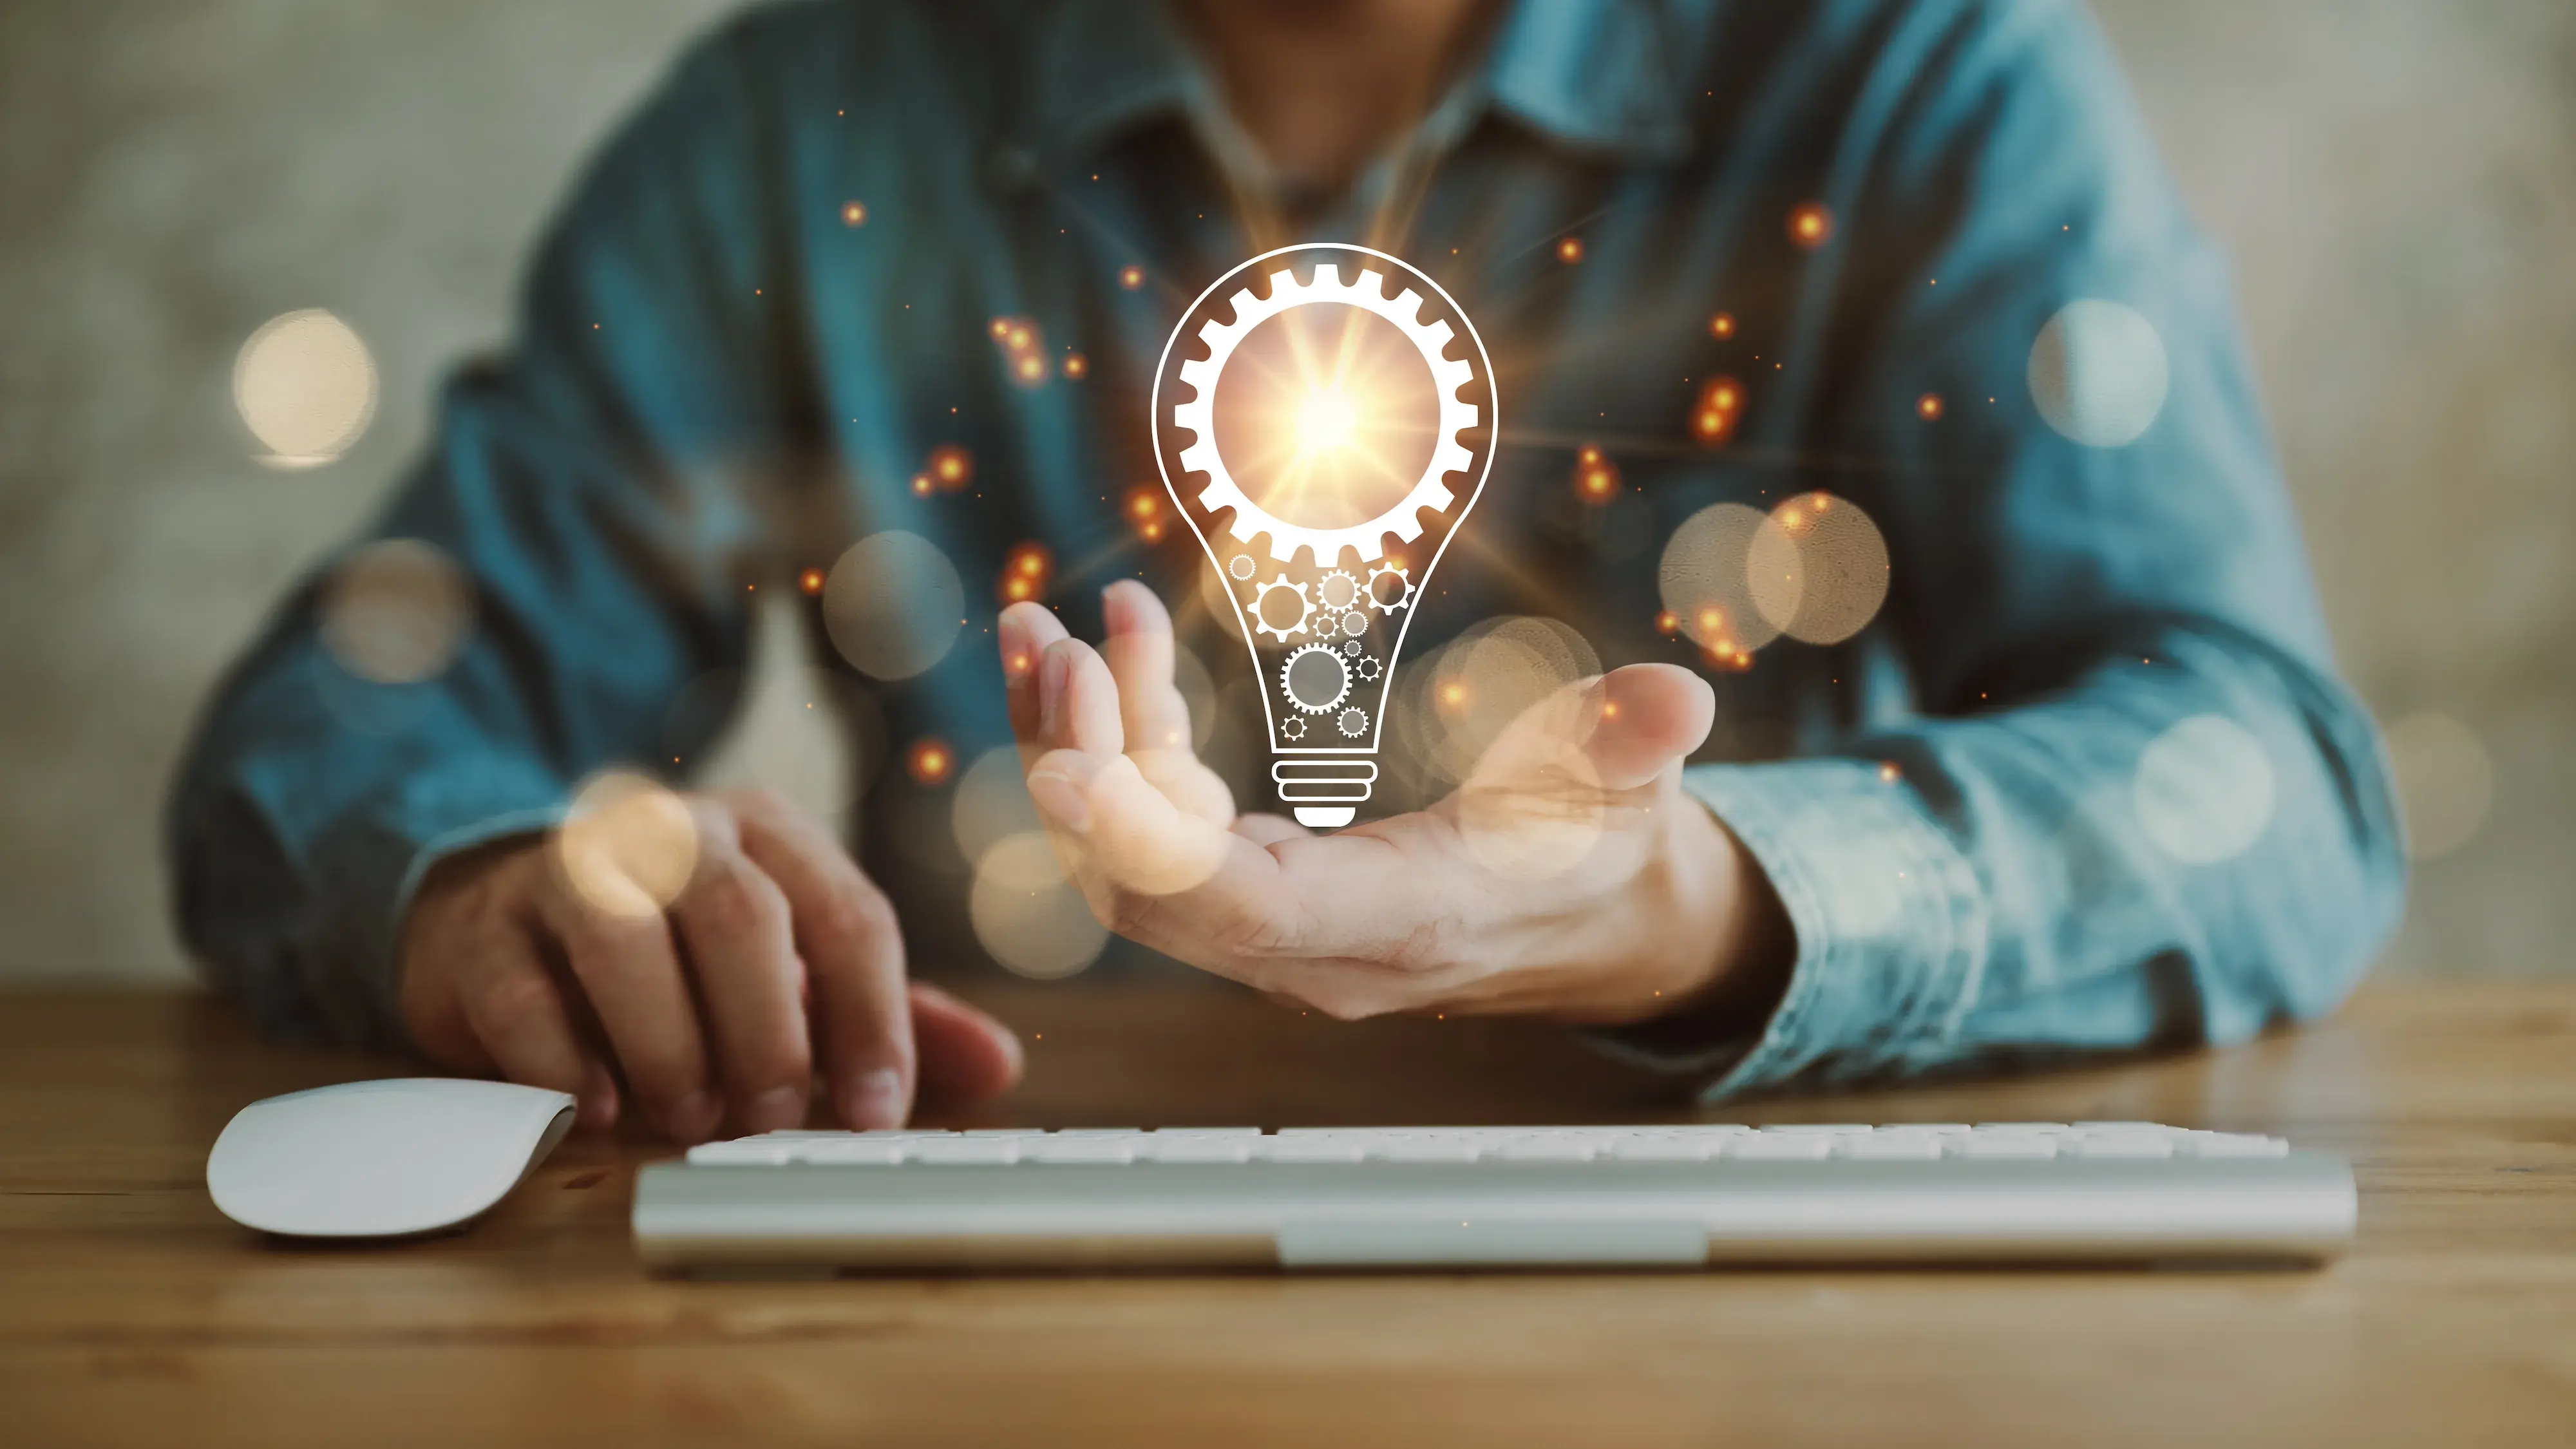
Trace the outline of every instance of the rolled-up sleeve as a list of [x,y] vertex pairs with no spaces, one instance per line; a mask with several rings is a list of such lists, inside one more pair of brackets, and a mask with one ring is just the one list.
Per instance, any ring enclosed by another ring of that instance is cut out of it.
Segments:
[[763,539],[746,481],[780,465],[778,416],[789,397],[763,302],[764,169],[753,161],[752,103],[727,36],[702,46],[597,161],[537,254],[509,355],[464,369],[444,392],[435,440],[371,534],[429,545],[453,563],[471,600],[471,632],[434,679],[389,685],[353,674],[326,644],[323,614],[334,558],[300,587],[214,697],[181,770],[166,825],[180,933],[204,969],[273,1033],[348,1041],[399,1042],[394,958],[404,900],[426,866],[449,851],[551,822],[582,775],[613,763],[662,770],[695,743],[671,737],[672,702],[695,677],[739,668],[749,649],[745,587]]
[[[1834,377],[1814,435],[1820,453],[1869,461],[1835,483],[1877,522],[1891,559],[1885,612],[1837,657],[1840,676],[1901,680],[1901,706],[1877,708],[1811,758],[1693,767],[1686,782],[1767,872],[1797,939],[1786,988],[1770,1015],[1675,1046],[1671,1031],[1611,1034],[1623,1053],[1702,1078],[1712,1093],[1910,1073],[1997,1058],[2230,1040],[2337,1004],[2395,923],[2404,873],[2375,730],[2333,672],[2296,522],[2261,421],[2224,266],[2186,218],[2098,33],[2073,5],[2034,3],[1917,11],[1885,53],[1887,105],[1835,213],[1852,240],[1811,337]],[[2067,347],[2034,346],[2046,325],[2078,301],[2106,328]]]

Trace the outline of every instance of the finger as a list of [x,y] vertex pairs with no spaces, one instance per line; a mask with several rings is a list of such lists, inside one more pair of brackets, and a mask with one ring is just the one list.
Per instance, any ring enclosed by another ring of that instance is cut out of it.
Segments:
[[594,902],[556,871],[538,897],[539,919],[562,951],[650,1121],[669,1138],[687,1144],[707,1139],[722,1121],[723,1104],[709,1088],[708,1063],[698,1018],[666,921],[640,886],[607,898],[634,909],[612,909]]
[[1606,790],[1630,790],[1651,782],[1686,759],[1705,742],[1713,725],[1715,705],[1713,689],[1694,672],[1668,664],[1639,664],[1612,671],[1599,681],[1598,722],[1584,747]]
[[1025,748],[1036,744],[1039,728],[1038,665],[1046,647],[1068,635],[1054,613],[1034,602],[1024,601],[1012,605],[1000,614],[997,630],[1009,715],[1014,735]]
[[1143,777],[1179,809],[1221,828],[1230,825],[1236,816],[1229,786],[1195,755],[1185,748],[1131,752],[1128,756]]
[[1041,758],[1028,776],[1027,787],[1043,818],[1058,835],[1075,837],[1070,847],[1059,852],[1088,888],[1100,883],[1149,895],[1168,895],[1208,879],[1229,849],[1253,847],[1212,820],[1185,810],[1141,774],[1135,757],[1058,749]]
[[1125,736],[1115,679],[1097,653],[1079,641],[1064,637],[1048,645],[1041,653],[1039,667],[1040,715],[1037,736],[1043,748],[1080,750],[1105,756],[1123,752]]
[[994,1096],[1016,1084],[1026,1064],[1021,1044],[1009,1027],[980,1010],[929,984],[916,982],[909,986],[910,1015],[920,1055],[920,1091],[922,1096],[956,1104]]
[[577,1124],[595,1132],[613,1126],[617,1115],[617,1088],[605,1065],[583,1047],[565,999],[534,940],[522,929],[494,932],[474,954],[459,987],[465,1020],[501,1075],[513,1082],[567,1093],[577,1098]]
[[718,801],[697,801],[694,811],[699,823],[699,856],[687,886],[671,908],[671,918],[685,946],[736,1128],[748,1134],[802,1126],[807,1113],[812,1079],[811,1042],[800,998],[802,980],[787,898],[780,886],[745,853],[734,812]]
[[814,1037],[823,1062],[828,1096],[840,1121],[857,1131],[900,1127],[909,1116],[915,1092],[917,1054],[912,1015],[905,991],[906,957],[895,909],[818,820],[776,797],[760,796],[739,807],[744,850],[785,893],[796,946],[807,965]]
[[1174,681],[1175,646],[1170,618],[1162,602],[1142,582],[1121,579],[1103,591],[1106,663],[1115,682],[1128,752],[1187,751],[1192,736],[1187,706]]

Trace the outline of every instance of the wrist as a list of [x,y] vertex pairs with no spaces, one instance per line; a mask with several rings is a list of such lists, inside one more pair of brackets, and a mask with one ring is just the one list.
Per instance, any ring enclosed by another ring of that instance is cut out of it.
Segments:
[[1652,933],[1644,999],[1632,999],[1614,1020],[1631,1023],[1661,1018],[1756,1019],[1781,998],[1794,957],[1794,932],[1763,867],[1710,808],[1685,791],[1677,789],[1660,825],[1662,839],[1646,883],[1655,903],[1639,915]]

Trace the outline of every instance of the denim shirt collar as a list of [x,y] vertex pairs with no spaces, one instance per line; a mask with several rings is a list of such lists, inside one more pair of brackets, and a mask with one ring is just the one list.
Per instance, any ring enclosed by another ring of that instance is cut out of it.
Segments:
[[[1646,163],[1678,159],[1692,144],[1687,65],[1713,6],[1691,0],[1512,0],[1483,56],[1441,110],[1469,121],[1484,111],[1505,116],[1568,148]],[[1031,29],[1031,97],[1024,143],[1033,151],[1062,157],[1086,151],[1136,123],[1210,103],[1214,90],[1162,0],[1063,0],[1047,9]]]

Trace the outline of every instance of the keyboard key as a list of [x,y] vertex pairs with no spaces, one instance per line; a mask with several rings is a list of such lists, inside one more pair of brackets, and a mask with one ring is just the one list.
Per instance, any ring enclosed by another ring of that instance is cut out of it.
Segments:
[[959,1165],[1008,1165],[1019,1161],[1023,1139],[1015,1137],[958,1137],[950,1139],[931,1139],[910,1144],[910,1160],[921,1164],[942,1166]]
[[1620,1161],[1696,1162],[1709,1160],[1717,1156],[1725,1137],[1715,1134],[1685,1133],[1640,1133],[1621,1136],[1610,1143],[1606,1155]]
[[1364,1155],[1364,1145],[1356,1139],[1320,1134],[1292,1136],[1282,1133],[1259,1144],[1253,1152],[1254,1159],[1276,1163],[1329,1163],[1362,1161]]
[[1803,1136],[1830,1136],[1867,1133],[1877,1130],[1868,1124],[1774,1124],[1757,1129],[1761,1135],[1782,1137]]
[[1768,1128],[1758,1132],[1726,1141],[1722,1148],[1722,1158],[1737,1160],[1823,1160],[1831,1152],[1834,1135],[1807,1133],[1776,1133]]
[[1443,1133],[1427,1132],[1416,1134],[1399,1134],[1362,1144],[1367,1160],[1416,1163],[1471,1163],[1490,1155],[1495,1145],[1489,1141]]
[[2124,1132],[2120,1133],[2090,1133],[2073,1141],[2068,1148],[2074,1156],[2091,1159],[2160,1159],[2174,1155],[2174,1142],[2170,1136],[2159,1133]]
[[1978,1130],[1950,1143],[1950,1150],[1954,1155],[1976,1159],[2046,1160],[2058,1155],[2060,1143],[2057,1135],[2035,1132]]
[[1833,1156],[1855,1160],[1896,1161],[1917,1161],[1936,1160],[1943,1155],[1944,1138],[1935,1133],[1882,1131],[1875,1133],[1850,1135],[1831,1139]]
[[795,1160],[806,1164],[821,1166],[870,1165],[896,1165],[905,1161],[915,1144],[911,1141],[853,1134],[803,1144]]
[[1140,1133],[1110,1134],[1088,1134],[1056,1133],[1021,1145],[1022,1159],[1031,1162],[1071,1165],[1126,1165],[1134,1160],[1142,1137]]
[[1495,1160],[1518,1162],[1575,1162],[1592,1160],[1602,1144],[1587,1136],[1564,1133],[1531,1134],[1507,1140],[1497,1145],[1488,1155]]

